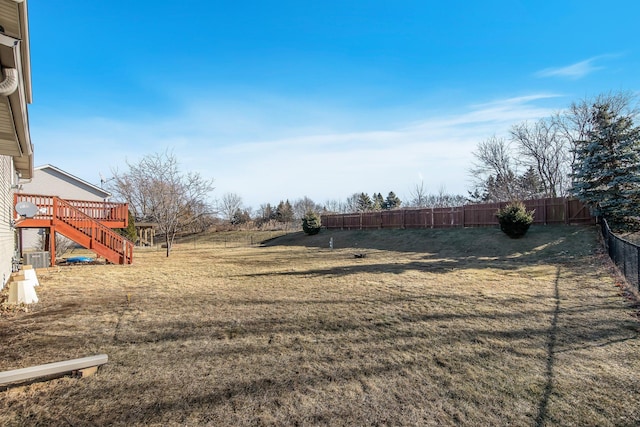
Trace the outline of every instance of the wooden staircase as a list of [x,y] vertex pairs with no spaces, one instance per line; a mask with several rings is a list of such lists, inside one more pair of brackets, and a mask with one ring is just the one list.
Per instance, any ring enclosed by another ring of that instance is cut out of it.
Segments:
[[[48,228],[52,237],[57,232],[90,250],[114,264],[131,264],[133,260],[133,251],[134,243],[112,230],[111,228],[126,228],[128,223],[128,205],[119,203],[64,200],[55,196],[50,196],[15,194],[14,199],[15,204],[26,201],[32,203],[38,207],[38,213],[32,218],[17,219],[16,228]],[[50,253],[55,255],[55,238],[51,237],[50,242]],[[55,265],[55,256],[51,256],[51,266]]]

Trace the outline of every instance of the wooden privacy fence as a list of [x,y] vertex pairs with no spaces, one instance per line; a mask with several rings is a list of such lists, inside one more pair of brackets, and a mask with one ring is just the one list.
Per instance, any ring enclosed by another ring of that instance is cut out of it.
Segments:
[[[391,228],[438,228],[495,226],[499,224],[495,213],[509,202],[500,203],[474,204],[448,208],[415,208],[344,214],[325,214],[321,216],[322,226],[331,229],[368,229]],[[534,224],[564,224],[587,225],[595,224],[595,218],[591,216],[589,209],[578,199],[556,198],[524,200],[527,210],[534,210]]]

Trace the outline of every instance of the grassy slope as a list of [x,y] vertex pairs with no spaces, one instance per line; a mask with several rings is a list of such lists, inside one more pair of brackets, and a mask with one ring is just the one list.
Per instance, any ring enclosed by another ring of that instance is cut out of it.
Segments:
[[[0,424],[5,425],[144,425],[639,425],[640,328],[630,303],[622,297],[608,261],[599,254],[595,228],[533,227],[524,239],[511,240],[495,229],[335,232],[309,236],[290,234],[257,247],[206,246],[206,240],[178,245],[169,260],[156,251],[138,252],[134,266],[99,266],[67,267],[41,275],[40,303],[29,312],[5,314],[0,322],[0,370],[103,352],[111,359],[97,376],[79,380],[67,378],[8,389],[0,394]],[[355,259],[353,253],[367,253],[367,258]],[[334,239],[334,250],[327,249],[330,236]]]

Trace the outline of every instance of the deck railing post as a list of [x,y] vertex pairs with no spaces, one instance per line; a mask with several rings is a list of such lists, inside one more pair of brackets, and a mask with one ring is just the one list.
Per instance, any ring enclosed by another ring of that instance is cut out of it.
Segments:
[[52,204],[53,211],[52,220],[52,225],[49,229],[49,243],[50,259],[50,263],[51,267],[55,266],[56,257],[55,255],[56,247],[55,242],[56,228],[55,226],[57,222],[59,213],[58,199],[57,197],[53,197]]

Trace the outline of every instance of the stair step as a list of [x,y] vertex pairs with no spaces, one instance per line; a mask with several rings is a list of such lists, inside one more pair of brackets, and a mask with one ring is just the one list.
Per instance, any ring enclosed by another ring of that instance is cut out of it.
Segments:
[[[42,224],[41,218],[37,224],[41,227],[50,228],[52,236],[57,232],[101,256],[110,262],[116,264],[132,264],[133,243],[100,222],[64,200],[56,197],[51,197],[51,220]],[[24,220],[17,226],[32,226],[28,220]],[[51,260],[53,265],[56,260]]]

